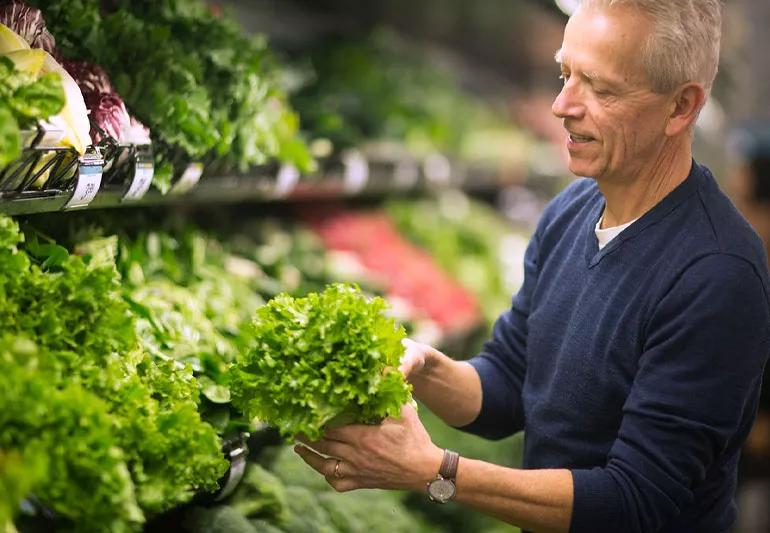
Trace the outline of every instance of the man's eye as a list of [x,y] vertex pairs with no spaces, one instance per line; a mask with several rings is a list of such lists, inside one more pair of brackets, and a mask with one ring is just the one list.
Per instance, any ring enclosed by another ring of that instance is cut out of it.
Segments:
[[561,75],[560,73],[559,79],[564,81],[562,82],[566,83],[569,79],[569,74],[562,73]]

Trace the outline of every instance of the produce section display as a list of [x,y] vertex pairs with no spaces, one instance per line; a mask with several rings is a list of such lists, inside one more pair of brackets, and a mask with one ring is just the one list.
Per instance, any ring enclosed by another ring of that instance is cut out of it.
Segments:
[[[0,531],[396,531],[494,531],[511,529],[466,509],[435,509],[414,495],[379,490],[338,495],[284,444],[299,432],[316,438],[328,427],[349,422],[376,423],[412,400],[409,386],[396,369],[406,335],[467,357],[463,339],[476,334],[509,300],[519,278],[508,268],[523,251],[514,233],[485,207],[455,193],[370,207],[302,204],[323,190],[333,200],[363,192],[400,193],[451,185],[469,163],[510,158],[510,152],[491,148],[490,135],[515,136],[515,163],[526,166],[527,135],[502,118],[505,113],[461,89],[455,80],[392,33],[380,30],[353,38],[326,37],[305,50],[279,50],[262,35],[245,35],[232,15],[201,0],[0,0],[0,324]],[[514,465],[518,440],[489,443],[447,428],[421,407],[419,415],[444,444],[472,457]],[[196,210],[143,207],[194,191],[207,204],[225,190],[235,200],[268,198],[279,203],[260,209],[203,207]],[[90,207],[83,213],[27,214]],[[97,210],[127,204],[127,210]]]
[[[103,217],[100,225],[85,213],[62,227],[56,215],[36,219],[21,232],[12,218],[2,218],[3,230],[3,323],[13,324],[3,335],[2,358],[6,407],[2,412],[3,426],[17,429],[2,433],[4,504],[22,525],[29,519],[29,505],[19,507],[19,497],[54,512],[56,527],[86,531],[93,523],[110,523],[113,531],[138,529],[147,519],[158,520],[180,503],[200,508],[186,523],[211,519],[192,497],[220,489],[227,464],[220,449],[224,440],[238,432],[259,430],[258,419],[271,422],[289,436],[299,431],[317,436],[325,425],[354,420],[372,421],[397,413],[410,394],[396,368],[404,331],[383,314],[384,302],[378,298],[370,299],[349,285],[332,285],[325,291],[298,298],[284,294],[264,305],[272,297],[285,291],[299,296],[323,287],[335,279],[336,260],[307,229],[263,218],[242,221],[240,229],[225,235],[219,227],[205,233],[180,219],[158,220],[142,217]],[[330,408],[320,411],[306,408],[321,396]],[[66,489],[73,476],[80,480],[80,492]],[[269,514],[254,511],[246,516],[264,521]],[[105,500],[100,506],[83,505],[87,494],[91,502]],[[461,435],[452,437],[453,442],[477,438]],[[330,492],[325,506],[336,508]],[[309,364],[311,356],[327,367]],[[74,451],[93,448],[93,455]],[[49,231],[57,234],[57,242],[45,234]]]
[[180,176],[192,161],[216,161],[226,168],[246,168],[275,158],[293,163],[301,170],[312,171],[313,163],[297,134],[298,118],[287,106],[285,93],[279,86],[277,65],[262,36],[247,37],[230,18],[214,15],[201,0],[182,0],[102,2],[98,0],[59,0],[51,2],[32,2],[43,10],[61,54],[68,59],[91,62],[103,68],[110,76],[118,92],[141,121],[149,126],[156,153],[155,184],[167,191],[173,175]]
[[0,102],[0,114],[12,116],[0,141],[0,210],[15,214],[97,206],[102,207],[137,201],[170,202],[199,189],[198,182],[206,182],[211,199],[228,197],[228,189],[257,198],[287,197],[292,193],[341,196],[371,191],[407,191],[435,184],[462,183],[468,171],[488,175],[490,169],[527,168],[533,140],[508,118],[504,107],[462,89],[447,69],[438,68],[429,54],[413,54],[411,46],[391,31],[377,30],[356,38],[329,36],[305,49],[286,51],[270,45],[264,35],[244,34],[232,16],[199,0],[124,1],[96,0],[2,0],[0,51],[16,64],[13,68],[34,76],[58,74],[66,96],[60,110],[50,87],[44,94],[38,84],[34,98],[47,103],[34,110],[20,110],[17,104],[31,89],[5,89],[7,103]]
[[75,529],[90,530],[107,523],[115,531],[133,529],[144,521],[145,515],[160,512],[189,499],[198,490],[214,490],[226,468],[215,429],[201,420],[198,408],[199,389],[191,368],[149,357],[142,349],[130,308],[123,298],[119,275],[111,252],[95,246],[83,256],[71,255],[67,250],[32,231],[25,237],[14,220],[4,217],[0,219],[0,261],[2,268],[0,320],[4,325],[2,346],[3,384],[0,447],[7,452],[20,454],[32,464],[42,464],[40,475],[30,489],[36,497]]

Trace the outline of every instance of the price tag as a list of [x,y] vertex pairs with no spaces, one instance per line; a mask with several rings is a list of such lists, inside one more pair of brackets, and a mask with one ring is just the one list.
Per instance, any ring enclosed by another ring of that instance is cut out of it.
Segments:
[[452,174],[452,168],[451,164],[447,158],[441,154],[437,153],[432,153],[425,158],[423,168],[426,178],[431,182],[442,185],[449,185]]
[[98,192],[101,184],[103,165],[103,160],[99,158],[86,157],[80,158],[77,178],[75,190],[71,198],[65,206],[65,209],[69,209],[87,206],[91,202]]
[[393,178],[396,186],[401,189],[410,189],[416,185],[419,179],[419,168],[415,161],[408,159],[400,159],[396,165]]
[[366,186],[369,176],[369,166],[365,157],[360,152],[352,151],[347,153],[343,156],[344,172],[344,191],[348,194],[355,194],[361,192]]
[[154,174],[154,165],[151,157],[146,159],[137,154],[137,159],[133,179],[129,188],[123,198],[124,201],[138,200],[142,198],[150,188]]
[[300,174],[297,168],[290,164],[283,164],[280,168],[277,177],[273,196],[277,198],[284,198],[290,194],[297,184],[299,182]]
[[171,190],[171,193],[176,194],[183,194],[191,190],[200,180],[203,170],[203,165],[200,163],[190,163],[183,174]]

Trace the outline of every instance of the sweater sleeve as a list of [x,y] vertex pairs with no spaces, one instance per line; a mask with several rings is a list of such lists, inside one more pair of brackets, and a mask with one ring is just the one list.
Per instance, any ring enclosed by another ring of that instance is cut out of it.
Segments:
[[643,332],[644,342],[636,376],[624,406],[621,426],[604,467],[573,471],[574,497],[571,532],[641,532],[656,531],[677,516],[693,499],[693,491],[725,452],[740,449],[754,419],[762,372],[770,350],[770,314],[764,285],[750,263],[741,258],[725,254],[713,254],[700,259],[685,270],[664,297],[657,303]]
[[526,355],[527,321],[530,311],[532,295],[536,283],[538,270],[538,231],[528,245],[524,259],[524,281],[520,289],[512,300],[512,306],[497,319],[490,340],[486,342],[480,354],[468,361],[479,374],[482,387],[482,405],[481,410],[475,421],[468,425],[458,429],[490,439],[501,439],[523,429],[524,425],[524,416],[521,395],[526,368]]

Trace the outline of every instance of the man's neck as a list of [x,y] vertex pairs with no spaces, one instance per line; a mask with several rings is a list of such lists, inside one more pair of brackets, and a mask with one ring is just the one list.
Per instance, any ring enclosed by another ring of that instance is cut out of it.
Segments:
[[639,218],[656,205],[687,178],[691,169],[692,161],[692,152],[688,142],[686,146],[677,150],[663,151],[655,163],[640,171],[633,177],[623,180],[597,179],[598,186],[605,198],[606,203],[600,229],[618,226]]

